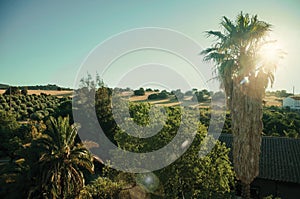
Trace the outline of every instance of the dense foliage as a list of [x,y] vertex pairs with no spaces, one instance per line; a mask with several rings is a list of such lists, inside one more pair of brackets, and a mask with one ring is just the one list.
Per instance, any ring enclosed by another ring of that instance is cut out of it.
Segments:
[[[9,111],[16,116],[18,121],[25,121],[29,118],[33,120],[41,120],[48,116],[55,115],[55,112],[62,112],[66,108],[60,106],[65,106],[65,102],[71,104],[70,98],[66,97],[60,98],[53,96],[44,94],[38,95],[20,95],[0,95],[0,110]],[[22,93],[26,93],[23,90]],[[61,114],[65,117],[66,115]]]
[[[234,173],[228,157],[229,150],[221,143],[212,139],[207,142],[214,142],[215,146],[208,155],[200,158],[199,153],[200,149],[208,143],[204,142],[211,116],[210,108],[200,109],[200,119],[192,125],[199,126],[195,138],[188,150],[179,158],[167,167],[156,171],[143,174],[135,174],[118,171],[108,167],[99,166],[99,161],[94,160],[78,138],[76,133],[77,129],[73,124],[72,111],[72,104],[70,98],[60,98],[44,95],[0,95],[1,106],[0,115],[0,198],[7,198],[107,198],[129,198],[135,195],[145,198],[200,198],[231,198],[234,187]],[[96,93],[96,112],[101,126],[111,141],[123,149],[134,152],[146,152],[156,150],[170,142],[175,136],[181,121],[183,112],[188,113],[190,109],[183,109],[178,106],[160,108],[165,109],[168,116],[165,122],[157,116],[154,122],[158,125],[162,124],[163,128],[155,135],[146,139],[140,139],[128,135],[125,129],[119,128],[114,119],[111,108],[112,98],[112,89],[101,86]],[[300,112],[274,107],[265,107],[263,119],[264,123],[264,134],[274,136],[281,136],[298,137],[300,125]],[[129,119],[140,125],[148,125],[150,121],[149,111],[152,106],[148,103],[137,102],[129,102]],[[227,112],[223,133],[231,133],[230,126],[230,113]],[[114,106],[118,106],[120,112],[125,111],[121,108],[127,102],[122,99]],[[84,87],[80,93],[86,97],[92,88]],[[82,124],[80,131],[85,132],[92,130]],[[166,94],[174,95],[176,91],[178,96],[185,94],[178,90]],[[137,134],[143,132],[126,126],[129,130]],[[202,95],[207,97],[212,94],[201,90]],[[21,125],[17,120],[29,120]],[[26,110],[27,114],[22,116],[22,110]],[[183,132],[190,133],[187,127]],[[191,93],[201,93],[195,90]],[[10,101],[11,108],[7,106]],[[50,114],[44,114],[47,110]],[[93,174],[93,168],[97,168]]]
[[142,96],[145,95],[145,90],[142,88],[141,88],[137,90],[134,90],[134,95],[138,96]]
[[[263,112],[263,116],[262,120],[264,125],[263,128],[263,136],[271,136],[284,137],[299,138],[300,128],[300,112],[296,110],[293,110],[286,108],[272,106],[270,107],[264,107]],[[210,121],[210,110],[201,109],[200,112],[201,115],[200,120],[205,126],[208,126]],[[226,112],[226,119],[223,128],[222,133],[231,133],[231,123],[230,112]]]

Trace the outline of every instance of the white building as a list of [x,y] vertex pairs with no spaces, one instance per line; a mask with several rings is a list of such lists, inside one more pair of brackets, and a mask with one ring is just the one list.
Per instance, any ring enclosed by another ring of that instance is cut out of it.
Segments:
[[292,96],[288,97],[284,99],[283,100],[283,107],[290,107],[291,109],[295,109],[300,110],[300,96]]

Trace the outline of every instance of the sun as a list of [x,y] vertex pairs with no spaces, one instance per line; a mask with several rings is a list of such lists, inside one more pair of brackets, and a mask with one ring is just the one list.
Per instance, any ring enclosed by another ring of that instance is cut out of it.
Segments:
[[280,53],[280,48],[277,42],[277,41],[273,40],[275,41],[271,41],[263,45],[260,50],[260,55],[263,60],[269,62],[273,62],[277,60],[278,59],[279,51]]
[[285,54],[277,40],[268,40],[263,44],[259,50],[259,64],[265,71],[265,72],[269,71],[273,71],[279,63],[281,59],[283,59]]

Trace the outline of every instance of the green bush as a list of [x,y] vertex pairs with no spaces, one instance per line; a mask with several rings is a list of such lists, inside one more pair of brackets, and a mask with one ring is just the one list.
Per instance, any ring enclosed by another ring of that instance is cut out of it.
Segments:
[[21,91],[22,96],[23,95],[27,95],[28,93],[28,87],[23,87]]
[[114,182],[107,178],[99,177],[90,184],[84,187],[80,192],[79,199],[91,199],[95,198],[99,199],[118,198],[119,194],[122,189],[123,183],[119,182]]
[[151,94],[148,96],[148,100],[163,99],[167,99],[169,96],[167,91],[163,91],[158,94],[154,93],[155,94]]
[[5,91],[4,95],[16,95],[21,94],[21,93],[18,87],[10,87]]
[[16,99],[15,102],[18,106],[19,105],[22,103],[20,99]]
[[47,107],[47,104],[45,103],[41,103],[40,105],[40,109],[43,110]]
[[33,103],[31,102],[27,102],[26,105],[28,107],[33,107]]
[[158,94],[154,93],[155,94],[151,94],[148,96],[148,100],[153,100],[158,99]]
[[15,107],[14,105],[14,109],[17,113],[18,112],[21,110],[21,107],[17,105]]
[[43,112],[39,111],[37,111],[35,112],[30,115],[30,119],[38,121],[42,120],[44,117],[44,116]]
[[142,88],[141,88],[137,90],[134,90],[134,95],[137,96],[141,96],[145,95],[145,90]]
[[22,110],[26,110],[27,108],[26,104],[21,104],[20,107]]
[[0,95],[0,103],[2,103],[6,102],[5,96],[4,98],[3,95]]
[[47,108],[45,109],[49,114],[53,114],[55,112],[53,108]]
[[22,110],[19,112],[22,117],[22,119],[24,119],[28,117],[28,112],[26,110]]
[[32,107],[28,107],[27,110],[28,114],[30,114],[34,113],[34,108]]
[[158,96],[159,99],[167,99],[169,96],[167,92],[165,91],[163,91],[159,93]]

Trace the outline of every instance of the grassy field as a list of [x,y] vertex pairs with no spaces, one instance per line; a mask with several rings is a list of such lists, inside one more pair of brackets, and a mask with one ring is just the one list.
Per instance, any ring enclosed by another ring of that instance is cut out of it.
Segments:
[[[72,96],[73,92],[74,91],[61,91],[45,90],[28,90],[28,94],[30,95],[34,94],[39,95],[42,93],[44,93],[48,95],[51,95],[59,97],[65,97]],[[3,90],[0,89],[0,94],[2,94],[6,91],[2,89]]]
[[[144,96],[129,96],[133,93],[131,92],[123,92],[121,95],[124,97],[129,97],[129,100],[133,102],[148,102],[151,104],[155,104],[157,105],[168,106],[166,107],[180,105],[180,101],[179,103],[172,95],[170,98],[161,100],[147,100],[149,95],[156,93],[160,93],[158,92],[146,92]],[[43,90],[28,90],[28,94],[30,95],[34,94],[39,95],[42,93],[59,97],[68,97],[73,95],[73,91],[63,91]],[[271,95],[267,95],[264,100],[266,106],[278,106],[278,107],[282,106],[282,98],[279,98]],[[203,102],[205,103],[200,103],[199,106],[203,108],[206,108],[210,106],[210,102]],[[184,101],[187,102],[191,100],[191,96],[185,96]],[[0,94],[2,94],[6,91],[4,89],[0,89]]]
[[281,107],[282,105],[282,98],[280,98],[273,96],[269,96],[267,95],[264,99],[264,101],[267,103],[264,105],[269,106],[276,106]]
[[[146,92],[144,96],[132,96],[128,99],[131,101],[136,102],[148,102],[151,104],[155,104],[157,105],[168,106],[166,107],[180,105],[180,101],[179,103],[173,96],[167,99],[159,100],[147,100],[148,96],[151,94],[156,93],[160,93],[158,92]],[[282,98],[280,98],[270,95],[266,95],[265,99],[264,97],[265,105],[268,106],[276,106],[281,107],[282,105]],[[199,103],[199,107],[204,108],[206,108],[210,107],[210,102],[202,102],[204,103]],[[184,101],[188,103],[192,98],[192,96],[185,96],[184,99]],[[130,94],[128,93],[124,94],[121,95],[125,96],[127,96]]]

